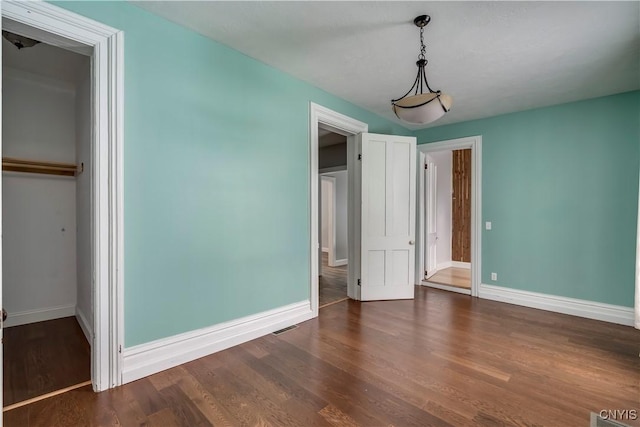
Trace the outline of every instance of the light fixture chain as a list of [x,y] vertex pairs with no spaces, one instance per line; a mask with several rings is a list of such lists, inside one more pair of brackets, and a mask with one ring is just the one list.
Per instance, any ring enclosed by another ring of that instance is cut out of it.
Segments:
[[419,59],[425,59],[426,57],[426,47],[424,43],[423,33],[424,33],[424,26],[420,27],[420,38],[421,48],[420,52]]

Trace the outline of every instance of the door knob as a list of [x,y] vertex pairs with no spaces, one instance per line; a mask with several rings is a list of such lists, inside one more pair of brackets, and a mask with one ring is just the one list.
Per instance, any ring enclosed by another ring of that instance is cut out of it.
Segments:
[[412,240],[410,240],[409,243],[410,245],[414,245],[415,242]]
[[7,317],[7,312],[3,307],[2,312],[2,320],[3,322],[6,321]]

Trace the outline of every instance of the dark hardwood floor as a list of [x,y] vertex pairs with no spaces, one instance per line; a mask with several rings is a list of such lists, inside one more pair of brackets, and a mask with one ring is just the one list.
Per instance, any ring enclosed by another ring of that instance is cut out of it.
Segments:
[[12,327],[4,329],[3,344],[4,348],[3,359],[4,375],[3,379],[4,407],[19,402],[90,380],[90,347],[75,317],[68,317],[53,320]]
[[[4,413],[6,426],[65,426],[106,425],[206,426],[210,425],[287,426],[474,426],[588,426],[590,412],[605,409],[640,409],[640,331],[632,328],[479,299],[463,295],[419,287],[414,300],[359,303],[349,300],[323,308],[322,315],[278,336],[269,335],[106,392],[95,394],[87,387]],[[625,420],[625,424],[640,425],[639,420]]]
[[328,267],[328,254],[323,252],[322,255],[322,267],[321,272],[322,274],[319,279],[319,306],[322,307],[347,298],[347,266],[333,267]]

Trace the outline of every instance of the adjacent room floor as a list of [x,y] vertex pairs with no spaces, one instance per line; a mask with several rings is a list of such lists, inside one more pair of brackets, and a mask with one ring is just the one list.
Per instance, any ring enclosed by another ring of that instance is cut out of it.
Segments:
[[[606,409],[638,409],[640,390],[640,331],[633,328],[486,300],[418,286],[415,300],[368,302],[345,301],[324,308],[320,316],[276,337],[272,334],[96,395],[86,387],[4,413],[6,426],[108,425],[205,426],[211,425],[374,426],[439,426],[508,425],[589,426],[590,413]],[[627,425],[640,425],[640,420],[626,420]]]
[[462,268],[450,267],[439,271],[427,280],[428,282],[447,285],[460,288],[471,289],[471,270]]
[[319,307],[321,308],[326,305],[335,303],[347,299],[347,266],[333,267],[328,267],[328,254],[324,252],[322,254],[322,264],[321,275],[319,279]]
[[4,369],[3,388],[4,398],[3,403],[5,407],[81,383],[90,381],[90,347],[75,317],[68,317],[59,319],[6,328],[3,331],[4,356],[3,361]]

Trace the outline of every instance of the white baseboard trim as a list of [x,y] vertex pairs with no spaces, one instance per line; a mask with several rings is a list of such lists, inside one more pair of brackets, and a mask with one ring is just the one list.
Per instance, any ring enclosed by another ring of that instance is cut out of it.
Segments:
[[313,318],[310,302],[307,300],[205,328],[185,333],[124,349],[123,356],[122,383],[127,383],[176,366],[234,346],[268,334],[278,330]]
[[92,328],[87,319],[85,315],[79,307],[76,307],[75,314],[77,320],[86,338],[90,345],[94,344],[93,343],[93,333]]
[[463,262],[453,261],[451,263],[451,267],[458,268],[466,269],[470,269],[471,267],[471,263],[467,262]]
[[348,259],[337,259],[334,264],[329,266],[334,267],[336,267],[343,266],[348,264]]
[[437,271],[448,268],[452,267],[452,261],[445,261],[447,262],[439,263],[437,264],[436,269]]
[[442,290],[454,292],[467,295],[471,295],[471,290],[469,289],[459,288],[457,287],[440,284],[429,282],[428,280],[422,282],[423,285],[429,287]]
[[506,288],[492,285],[480,284],[479,297],[492,300],[539,309],[619,324],[629,326],[633,326],[634,318],[633,308],[565,297],[520,290]]
[[76,308],[75,304],[73,305],[69,305],[22,311],[13,313],[9,312],[7,319],[3,324],[5,328],[38,322],[73,316],[75,316]]

